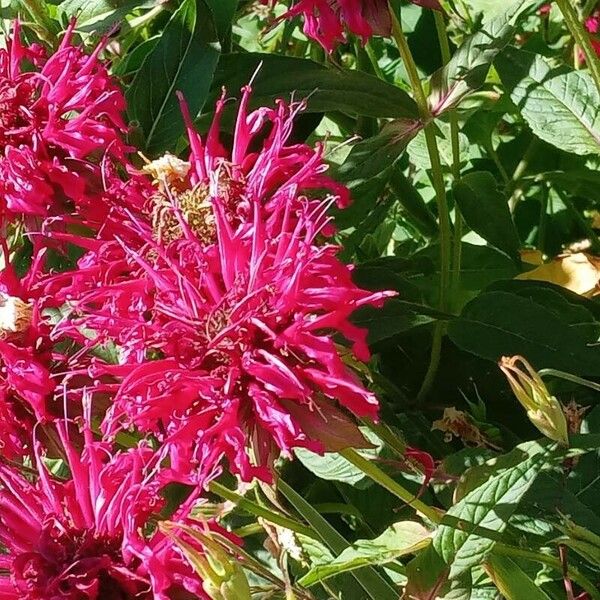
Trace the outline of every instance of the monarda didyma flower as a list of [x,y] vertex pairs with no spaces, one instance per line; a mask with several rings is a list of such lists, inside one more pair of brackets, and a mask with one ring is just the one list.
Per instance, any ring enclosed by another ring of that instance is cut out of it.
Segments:
[[[129,221],[130,234],[100,245],[81,260],[79,271],[60,278],[61,293],[69,296],[77,317],[62,329],[88,347],[113,339],[119,349],[120,365],[96,364],[91,376],[109,375],[121,382],[100,384],[97,389],[116,393],[103,430],[114,434],[122,427],[134,427],[155,437],[170,449],[173,476],[185,482],[193,469],[200,469],[202,484],[213,466],[225,455],[233,471],[248,479],[254,476],[270,477],[267,469],[277,449],[289,455],[296,446],[321,451],[361,443],[357,430],[335,402],[357,416],[376,418],[379,403],[340,357],[344,338],[360,361],[369,359],[366,332],[350,323],[350,314],[361,305],[380,305],[388,294],[363,291],[352,282],[350,269],[336,258],[337,247],[323,243],[331,229],[326,210],[337,199],[347,203],[348,191],[327,179],[320,149],[287,143],[298,106],[248,111],[250,89],[244,90],[231,153],[226,153],[219,139],[219,118],[224,102],[219,103],[215,122],[205,141],[193,129],[184,106],[191,150],[189,163],[170,156],[147,166],[159,184],[145,215],[128,212],[119,224]],[[93,341],[78,333],[83,327],[98,334]],[[252,149],[267,131],[260,150]],[[333,188],[334,194],[323,198],[323,190]]]
[[0,50],[0,215],[10,218],[22,214],[42,217],[70,212],[75,207],[83,205],[95,210],[102,179],[101,163],[104,157],[124,158],[125,148],[120,136],[126,129],[121,114],[125,107],[124,97],[98,57],[102,44],[89,56],[80,47],[73,45],[74,21],[68,28],[58,49],[50,56],[37,44],[27,47],[21,42],[20,27],[17,21],[5,49]]
[[[36,443],[34,478],[26,478],[15,468],[0,463],[0,597],[4,600],[189,600],[205,597],[201,580],[177,548],[152,522],[159,518],[164,503],[155,474],[157,470],[156,456],[147,446],[113,453],[109,445],[92,439],[88,413],[83,431],[83,452],[78,452],[69,437],[70,426],[63,419],[56,424],[70,474],[69,479],[59,479],[49,472],[41,455],[40,443]],[[172,518],[176,522],[186,522],[185,514],[181,521],[178,515],[190,510],[186,501]]]
[[[349,32],[361,38],[364,43],[373,35],[389,36],[391,32],[391,21],[388,4],[388,0],[293,0],[290,8],[283,17],[291,17],[302,15],[304,19],[304,31],[307,36],[317,41],[329,52],[333,51],[337,44],[347,41],[346,35]],[[438,0],[409,0],[415,4],[428,8],[442,10]],[[277,0],[262,0],[268,4],[276,4]]]
[[53,396],[55,385],[51,372],[53,360],[49,326],[43,321],[39,293],[34,287],[39,276],[40,256],[34,259],[27,274],[19,279],[9,261],[9,249],[4,241],[2,247],[2,260],[7,264],[0,272],[0,456],[11,459],[31,452],[31,431],[33,424],[49,417],[49,403]]

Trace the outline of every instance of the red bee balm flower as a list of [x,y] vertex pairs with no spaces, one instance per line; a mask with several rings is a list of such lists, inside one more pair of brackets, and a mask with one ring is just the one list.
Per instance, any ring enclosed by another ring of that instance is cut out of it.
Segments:
[[[38,295],[34,285],[39,274],[39,259],[34,261],[29,273],[20,280],[9,263],[0,273],[0,454],[11,459],[31,451],[30,443],[31,429],[35,422],[49,417],[47,402],[52,397],[55,387],[50,371],[52,360],[51,343],[49,338],[50,328],[42,321]],[[6,245],[2,243],[4,261],[9,255]]]
[[[365,42],[373,35],[389,36],[391,32],[391,22],[388,4],[388,0],[295,0],[290,9],[284,16],[290,18],[301,14],[304,18],[304,31],[307,36],[317,41],[329,52],[333,51],[337,44],[347,41],[346,32],[350,32],[358,36]],[[442,10],[438,0],[410,0],[415,4],[428,8]],[[266,0],[267,3],[275,4],[277,0]]]
[[71,474],[68,480],[58,479],[49,473],[40,455],[40,446],[36,444],[36,477],[33,482],[11,467],[0,464],[0,545],[4,548],[0,558],[0,597],[4,600],[178,600],[207,597],[202,590],[202,582],[169,539],[156,530],[148,534],[150,515],[156,518],[164,503],[159,494],[159,487],[152,475],[156,468],[153,452],[148,448],[141,447],[113,455],[108,444],[94,441],[88,425],[84,429],[84,450],[80,455],[68,438],[66,422],[59,421],[57,427]]
[[72,45],[74,22],[68,28],[57,51],[48,57],[39,45],[23,46],[20,37],[20,28],[17,21],[6,49],[0,50],[0,216],[19,214],[42,216],[64,212],[65,206],[90,202],[89,177],[101,180],[99,163],[104,155],[122,158],[125,148],[119,136],[126,130],[121,114],[125,106],[124,98],[98,57],[102,44],[89,56],[80,47]]
[[591,41],[594,50],[599,57],[600,55],[600,42],[597,36],[600,32],[600,11],[595,11],[591,16],[587,18],[585,22],[585,26],[586,30],[590,33],[592,38]]
[[[195,466],[205,475],[226,454],[231,468],[247,479],[257,475],[268,479],[268,466],[276,448],[287,454],[298,445],[321,451],[336,444],[349,446],[357,442],[356,430],[335,404],[335,400],[358,416],[377,417],[378,402],[343,361],[334,334],[350,342],[355,356],[363,361],[369,358],[365,332],[348,321],[353,310],[367,304],[380,305],[389,293],[372,293],[358,288],[351,279],[351,269],[336,258],[337,247],[321,243],[330,226],[326,211],[340,194],[347,200],[347,191],[326,178],[320,149],[287,144],[297,106],[247,112],[250,90],[243,93],[231,155],[225,152],[218,138],[218,119],[224,102],[217,107],[217,118],[205,143],[193,129],[184,106],[192,152],[189,163],[169,156],[147,166],[160,185],[152,198],[147,216],[129,214],[130,234],[100,247],[81,261],[81,269],[60,284],[83,316],[66,326],[68,335],[76,335],[82,326],[99,334],[94,342],[79,335],[81,343],[89,345],[112,338],[119,346],[121,365],[97,365],[96,377],[107,372],[122,379],[105,423],[105,431],[114,433],[124,424],[152,434],[171,449],[171,466],[176,476],[184,480]],[[311,200],[300,192],[316,193],[333,187],[337,195]],[[269,133],[258,151],[250,151],[265,130]],[[249,445],[254,447],[255,469],[246,454]]]

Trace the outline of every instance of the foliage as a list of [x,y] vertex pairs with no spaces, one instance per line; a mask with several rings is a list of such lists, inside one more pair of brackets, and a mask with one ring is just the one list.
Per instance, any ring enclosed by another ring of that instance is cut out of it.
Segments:
[[[347,428],[365,442],[358,451],[334,449],[321,455],[303,447],[277,458],[274,482],[242,482],[227,471],[206,481],[209,502],[194,510],[213,515],[232,536],[174,524],[166,508],[160,528],[205,580],[204,591],[212,598],[361,599],[600,599],[600,302],[600,83],[593,24],[596,2],[443,0],[441,12],[422,2],[391,1],[390,33],[365,39],[351,33],[329,53],[303,31],[304,13],[285,18],[292,1],[270,3],[251,0],[81,1],[12,0],[1,4],[5,30],[19,14],[26,37],[53,48],[72,16],[82,42],[91,48],[108,35],[104,53],[127,96],[128,142],[152,161],[166,152],[186,156],[188,141],[176,92],[183,94],[197,130],[208,133],[223,87],[227,98],[219,125],[223,139],[231,143],[244,86],[251,83],[250,107],[275,106],[280,99],[305,103],[290,132],[293,143],[323,144],[329,176],[348,187],[353,203],[329,208],[342,259],[353,266],[353,281],[364,289],[398,293],[381,306],[363,306],[351,316],[353,323],[368,330],[371,362],[359,364],[336,337],[343,360],[380,400],[380,421],[359,418],[360,434],[351,424],[349,410],[334,427]],[[544,399],[516,396],[498,363],[522,356],[528,366],[519,372],[545,394]],[[31,257],[31,244],[18,229],[10,246],[25,270]],[[180,506],[181,485],[167,492],[167,506]],[[124,449],[138,442],[123,430],[116,438]],[[52,270],[75,260],[56,251]],[[66,462],[50,453],[58,474]]]

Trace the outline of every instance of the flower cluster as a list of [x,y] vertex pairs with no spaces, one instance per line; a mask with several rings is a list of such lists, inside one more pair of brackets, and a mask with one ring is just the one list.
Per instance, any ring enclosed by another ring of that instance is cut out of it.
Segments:
[[103,182],[111,159],[124,160],[127,147],[121,137],[127,129],[121,114],[125,107],[124,96],[109,75],[106,66],[98,57],[103,43],[90,55],[73,43],[75,22],[71,22],[57,51],[50,56],[37,44],[26,47],[21,42],[20,25],[16,23],[6,49],[0,49],[0,216],[6,222],[22,215],[34,217],[62,216],[75,212],[85,212],[85,224],[102,222],[105,215],[102,199],[104,193]]
[[[294,0],[289,10],[285,13],[284,18],[292,18],[299,15],[304,17],[304,32],[308,37],[317,41],[328,51],[332,52],[338,44],[347,41],[347,33],[351,33],[361,38],[364,44],[373,35],[387,36],[391,35],[391,20],[389,10],[388,0]],[[429,9],[442,10],[438,0],[411,0],[412,3]],[[278,0],[262,0],[267,3],[276,4]]]
[[592,46],[597,55],[600,56],[600,40],[598,40],[596,36],[600,33],[600,10],[595,10],[592,15],[591,15],[586,19],[584,24],[586,29],[590,34]]
[[[332,424],[348,421],[335,401],[357,416],[376,417],[378,403],[341,359],[339,341],[348,340],[357,359],[368,360],[365,332],[349,322],[350,313],[364,304],[380,304],[387,294],[363,291],[352,282],[350,269],[336,258],[337,248],[325,242],[331,226],[326,212],[332,202],[347,203],[347,193],[325,175],[321,149],[287,143],[299,104],[249,112],[250,88],[244,89],[231,152],[224,150],[218,134],[224,98],[218,103],[215,121],[205,142],[193,129],[184,104],[191,150],[189,162],[168,156],[147,166],[157,185],[145,211],[127,212],[128,234],[108,239],[83,258],[77,271],[60,275],[55,294],[63,294],[73,308],[73,318],[63,324],[59,331],[87,346],[113,339],[119,347],[119,365],[95,361],[89,368],[93,378],[112,377],[118,381],[99,385],[115,397],[104,421],[104,432],[110,436],[127,427],[152,435],[169,449],[173,476],[183,482],[202,483],[224,454],[232,471],[247,479],[258,476],[268,480],[270,459],[282,450],[287,456],[295,446],[324,451],[322,435]],[[338,193],[318,199],[318,190],[332,188]],[[79,332],[92,329],[97,335],[92,341]],[[261,150],[250,150],[266,131]],[[337,332],[342,336],[337,344],[332,334]]]
[[[352,268],[338,259],[329,208],[350,203],[348,190],[327,177],[322,148],[291,142],[294,120],[304,103],[250,109],[251,88],[243,88],[231,146],[220,135],[226,95],[217,102],[214,121],[206,138],[195,132],[184,98],[180,98],[191,150],[186,160],[168,154],[135,169],[130,162],[123,119],[124,97],[99,56],[102,44],[89,56],[76,44],[72,22],[55,53],[23,44],[18,23],[1,56],[0,177],[3,267],[0,284],[0,595],[17,600],[186,600],[206,597],[206,585],[171,538],[174,530],[199,527],[189,516],[202,502],[207,485],[226,467],[243,480],[271,478],[274,459],[301,447],[320,452],[365,444],[352,416],[376,419],[379,404],[351,366],[370,357],[365,332],[349,320],[356,307],[381,304],[389,294],[362,290],[352,281]],[[77,247],[79,258],[75,269],[58,268],[47,257]],[[186,490],[177,507],[167,506],[171,487]],[[207,550],[191,537],[185,547],[201,554]],[[360,19],[372,24],[375,13],[360,12]],[[168,517],[170,530],[157,526]]]

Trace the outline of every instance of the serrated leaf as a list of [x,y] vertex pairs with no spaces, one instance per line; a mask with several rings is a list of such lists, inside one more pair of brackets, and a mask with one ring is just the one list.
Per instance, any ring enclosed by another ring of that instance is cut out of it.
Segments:
[[362,567],[369,565],[382,565],[408,554],[412,554],[426,546],[431,541],[430,532],[420,524],[411,521],[397,523],[387,529],[377,538],[370,540],[358,540],[345,550],[336,558],[328,564],[313,567],[299,582],[303,586],[311,586],[330,577]]
[[462,215],[468,226],[493,246],[517,260],[520,243],[516,229],[511,217],[507,198],[498,189],[496,181],[492,174],[488,172],[470,172],[461,178],[455,185],[453,189],[455,198],[458,204]]
[[522,10],[524,4],[523,0],[519,0],[508,7],[502,7],[503,13],[490,21],[484,29],[467,38],[461,45],[446,65],[431,76],[429,85],[431,90],[428,101],[433,115],[438,116],[455,106],[466,96],[476,90],[483,85],[492,62],[500,50],[508,44],[514,35],[516,19]]
[[59,4],[58,14],[68,18],[77,17],[78,23],[78,27],[85,26],[86,22],[98,19],[116,21],[124,17],[135,8],[143,5],[147,5],[151,8],[154,3],[147,0],[65,0]]
[[512,558],[495,555],[491,555],[487,561],[487,571],[493,581],[506,600],[521,600],[525,598],[528,600],[551,600],[550,598]]
[[517,465],[504,469],[468,493],[446,513],[434,537],[432,546],[444,562],[449,568],[449,579],[456,578],[473,567],[482,563],[493,548],[496,541],[507,526],[510,517],[518,506],[520,501],[542,470],[550,467],[558,454],[555,445],[537,445],[538,451]]
[[511,47],[506,49],[497,59],[495,64],[504,85],[510,92],[511,98],[533,131],[538,137],[562,150],[581,155],[600,153],[600,94],[590,74],[585,71],[572,71],[565,68],[553,69],[538,55]]
[[[411,160],[418,168],[425,170],[431,169],[431,162],[424,132],[420,131],[409,144],[407,150]],[[438,147],[442,164],[449,169],[453,163],[453,154],[450,130],[450,126],[442,121],[437,123],[438,129]],[[461,161],[465,164],[470,157],[470,146],[467,138],[461,131],[459,134],[459,146]]]
[[197,114],[206,101],[219,56],[220,49],[211,13],[203,0],[184,0],[167,25],[158,43],[146,57],[126,95],[131,119],[138,122],[145,139],[144,151],[154,156],[172,146],[184,131],[184,126],[175,92],[180,91],[185,97],[192,115]]

